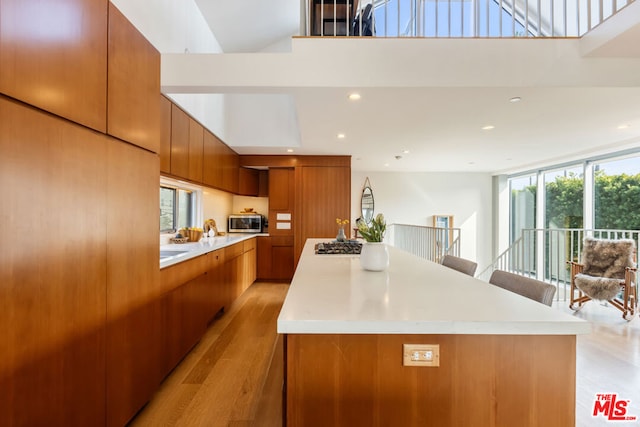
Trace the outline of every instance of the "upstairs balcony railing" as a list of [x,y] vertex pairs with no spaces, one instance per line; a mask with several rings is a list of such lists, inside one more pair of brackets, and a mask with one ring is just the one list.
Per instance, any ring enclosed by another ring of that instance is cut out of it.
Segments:
[[347,36],[459,38],[464,37],[580,37],[635,0],[359,0],[310,0],[306,3],[307,9],[306,36]]

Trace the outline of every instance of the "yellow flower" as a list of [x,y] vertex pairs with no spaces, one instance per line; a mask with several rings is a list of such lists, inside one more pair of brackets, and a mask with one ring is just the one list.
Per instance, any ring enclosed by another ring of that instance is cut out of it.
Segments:
[[349,220],[347,219],[341,220],[343,219],[337,218],[336,219],[336,223],[339,225],[344,225],[349,223]]

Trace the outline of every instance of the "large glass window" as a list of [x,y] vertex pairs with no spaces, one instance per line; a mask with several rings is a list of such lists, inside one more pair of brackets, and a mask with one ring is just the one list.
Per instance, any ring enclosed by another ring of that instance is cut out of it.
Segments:
[[583,213],[584,185],[583,170],[582,166],[577,166],[572,168],[548,172],[544,174],[545,188],[545,228],[552,229],[579,228],[583,227]]
[[536,177],[534,174],[510,179],[510,227],[510,242],[512,243],[521,236],[523,229],[532,229],[536,227]]
[[630,157],[632,158],[621,159],[598,163],[594,165],[594,224],[596,229],[635,230],[640,230],[640,157]]
[[160,186],[160,232],[174,232],[181,228],[194,226],[195,202],[195,193],[190,190],[165,186]]

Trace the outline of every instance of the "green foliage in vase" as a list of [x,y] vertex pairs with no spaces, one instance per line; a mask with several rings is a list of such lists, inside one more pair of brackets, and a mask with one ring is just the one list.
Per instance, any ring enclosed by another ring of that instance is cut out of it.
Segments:
[[372,221],[368,227],[364,221],[358,221],[358,230],[363,237],[367,242],[383,242],[384,236],[386,229],[386,222],[384,218],[383,214],[379,213]]

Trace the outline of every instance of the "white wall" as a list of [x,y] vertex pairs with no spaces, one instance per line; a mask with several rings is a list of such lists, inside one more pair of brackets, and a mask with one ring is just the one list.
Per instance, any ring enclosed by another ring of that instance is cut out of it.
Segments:
[[352,171],[352,222],[360,216],[360,200],[362,188],[368,176],[373,191],[375,204],[375,213],[384,213],[387,224],[398,223],[431,226],[432,215],[454,215],[454,227],[461,229],[461,256],[478,262],[480,271],[492,261],[492,176],[487,173],[417,173],[377,172]]
[[233,200],[232,213],[238,213],[242,211],[246,208],[253,208],[254,212],[264,215],[266,217],[268,217],[268,213],[269,208],[268,197],[258,197],[242,196],[234,195]]
[[230,193],[205,187],[203,189],[203,201],[202,205],[203,213],[203,222],[208,219],[213,219],[215,220],[218,231],[227,231],[227,218],[230,213],[232,213],[233,195]]

